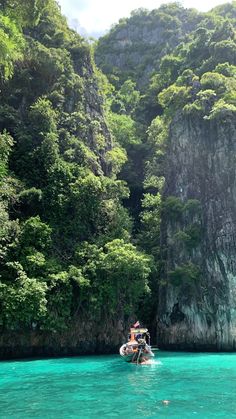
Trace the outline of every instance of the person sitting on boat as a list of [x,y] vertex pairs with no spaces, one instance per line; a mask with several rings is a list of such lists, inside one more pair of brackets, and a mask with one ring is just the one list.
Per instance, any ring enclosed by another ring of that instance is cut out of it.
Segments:
[[144,349],[146,346],[146,341],[144,339],[140,338],[139,340],[138,338],[138,348],[140,349]]

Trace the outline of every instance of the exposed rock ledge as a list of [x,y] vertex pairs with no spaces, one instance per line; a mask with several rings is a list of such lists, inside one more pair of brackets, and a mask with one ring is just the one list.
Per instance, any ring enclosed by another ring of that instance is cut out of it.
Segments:
[[94,354],[100,354],[117,353],[121,342],[125,342],[127,335],[124,330],[124,325],[122,321],[105,323],[100,325],[90,322],[83,322],[79,321],[71,324],[70,328],[60,333],[37,331],[16,331],[2,333],[0,337],[0,359],[10,359],[34,357],[43,357],[66,356]]

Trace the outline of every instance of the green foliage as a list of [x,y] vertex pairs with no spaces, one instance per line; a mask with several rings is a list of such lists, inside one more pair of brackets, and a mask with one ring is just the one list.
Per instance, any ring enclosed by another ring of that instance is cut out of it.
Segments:
[[40,211],[43,196],[42,191],[43,190],[33,187],[29,189],[25,189],[18,194],[19,206],[20,204],[21,212],[23,213],[27,216],[30,216],[37,215]]
[[178,76],[179,71],[181,67],[182,62],[182,58],[177,56],[171,55],[165,55],[162,59],[160,65],[160,71],[162,75],[162,83],[166,85],[170,85]]
[[[200,117],[208,116],[214,104],[215,100],[222,98],[228,103],[234,104],[234,97],[228,93],[236,90],[234,71],[236,45],[233,25],[228,20],[218,17],[214,12],[198,19],[202,21],[178,46],[161,58],[160,66],[157,73],[152,78],[151,90],[148,93],[149,97],[155,90],[158,97],[159,104],[164,108],[165,115],[172,118],[173,114],[183,109],[188,114],[197,112]],[[212,91],[211,97],[206,97],[206,92]]]
[[12,221],[9,219],[9,215],[7,210],[7,206],[5,202],[0,202],[0,265],[6,263],[9,259],[9,253],[14,246],[16,242],[17,238],[19,234],[19,225],[17,220]]
[[33,247],[37,249],[40,250],[46,249],[51,243],[51,237],[52,229],[45,223],[41,221],[39,216],[35,216],[37,217],[32,217],[25,221],[22,227],[20,241],[21,246],[26,247],[24,248]]
[[210,120],[215,119],[219,119],[223,120],[228,117],[231,118],[235,116],[236,111],[236,107],[235,105],[226,103],[223,99],[220,99],[220,100],[216,102],[212,108],[211,112],[210,112],[209,116],[205,116],[204,118]]
[[156,117],[152,122],[147,132],[148,134],[147,144],[148,146],[148,153],[146,163],[145,172],[144,187],[146,190],[162,192],[164,187],[165,181],[165,154],[168,136],[168,132],[169,124],[167,119],[160,117]]
[[[127,158],[127,150],[140,143],[136,124],[130,115],[135,113],[140,99],[140,94],[132,80],[121,83],[120,91],[116,91],[104,76],[95,68],[89,47],[78,34],[70,30],[60,12],[58,4],[53,0],[33,0],[25,3],[8,0],[2,4],[4,15],[0,14],[0,65],[5,81],[1,85],[0,116],[0,232],[0,284],[1,326],[6,329],[16,330],[20,328],[55,331],[64,330],[72,319],[79,315],[92,317],[94,312],[103,313],[105,302],[110,301],[108,316],[115,313],[116,298],[124,298],[120,311],[133,314],[140,296],[146,292],[149,272],[149,259],[129,243],[132,229],[132,221],[122,201],[129,198],[129,191],[124,181],[116,179]],[[78,263],[76,249],[81,248],[86,239],[91,253],[87,261]],[[113,115],[109,108],[116,101],[120,102],[127,115]],[[107,114],[115,142],[108,129],[104,114]],[[99,257],[93,261],[93,249],[97,249]],[[13,72],[14,64],[18,70]]]
[[12,148],[14,143],[12,137],[5,131],[1,134],[0,135],[0,183],[2,179],[2,178],[7,175],[8,167],[8,159]]
[[225,63],[217,65],[214,71],[224,75],[224,76],[229,77],[235,77],[236,75],[236,66],[231,65],[227,62],[225,62]]
[[158,116],[152,122],[149,128],[148,129],[148,140],[149,144],[154,146],[158,146],[158,150],[159,150],[161,146],[165,146],[166,141],[168,134],[168,123],[165,119]]
[[189,239],[190,241],[190,236],[184,231],[179,230],[176,234],[175,232],[174,239],[175,241],[181,243],[188,243]]
[[187,102],[189,97],[189,88],[182,86],[172,85],[166,89],[163,90],[158,96],[159,103],[160,103],[162,107],[168,109],[168,111],[172,113],[177,110],[182,108]]
[[31,106],[29,117],[32,128],[32,134],[35,135],[44,135],[50,132],[55,132],[56,128],[56,113],[53,109],[51,104],[50,101],[45,98],[39,98],[34,105]]
[[192,224],[187,227],[184,231],[179,230],[176,234],[175,232],[174,238],[177,242],[181,243],[185,243],[184,244],[188,250],[190,250],[196,247],[197,247],[201,240],[201,226],[198,224]]
[[13,75],[14,62],[23,58],[23,49],[25,43],[22,34],[18,28],[15,22],[11,20],[8,16],[3,16],[0,12],[0,77],[7,79]]
[[170,220],[176,220],[180,219],[183,213],[184,209],[184,205],[180,198],[173,196],[168,196],[163,202],[163,210],[164,212]]
[[1,7],[4,13],[17,22],[19,26],[23,27],[27,25],[34,26],[38,23],[41,15],[45,7],[49,7],[54,4],[49,0],[29,0],[26,2],[22,2],[22,0],[3,0],[1,3]]
[[[95,53],[96,62],[106,74],[114,89],[108,96],[113,112],[109,117],[113,132],[117,140],[127,151],[128,161],[120,175],[122,179],[128,179],[132,198],[136,206],[135,223],[138,233],[135,237],[141,248],[154,256],[155,264],[150,280],[152,292],[150,306],[157,306],[157,284],[164,275],[171,259],[181,264],[168,274],[172,285],[192,286],[200,277],[200,270],[193,262],[203,239],[201,212],[201,203],[196,199],[182,200],[176,196],[166,196],[168,191],[172,191],[173,171],[167,166],[172,163],[168,158],[171,144],[168,140],[169,132],[180,131],[178,123],[183,115],[186,124],[193,128],[200,119],[203,127],[210,132],[214,125],[214,119],[224,124],[226,130],[228,122],[234,120],[236,103],[235,64],[236,55],[235,28],[236,9],[234,2],[214,9],[208,13],[199,13],[195,10],[184,10],[177,4],[162,5],[159,9],[149,12],[145,10],[134,11],[129,19],[123,19],[106,35],[98,41]],[[135,111],[129,114],[119,91],[132,80],[135,89],[141,92]],[[131,142],[136,135],[131,135],[134,125],[139,135],[140,146],[136,148],[137,153],[130,156]],[[125,168],[131,173],[131,167],[141,174],[139,177],[125,177]],[[166,182],[166,173],[172,174],[171,180],[168,176]]]
[[236,64],[236,45],[234,40],[231,40],[225,39],[215,43],[214,48],[215,61],[222,63],[227,62],[234,65]]
[[137,89],[136,91],[136,86],[134,82],[130,79],[127,79],[123,84],[117,92],[113,92],[112,96],[108,95],[108,97],[110,104],[112,112],[125,115],[130,115],[130,116],[134,115],[139,103],[140,99],[140,93]]
[[200,212],[201,208],[201,204],[199,200],[195,199],[188,199],[184,206],[184,210],[189,213],[192,214],[198,214]]
[[140,93],[139,91],[135,89],[135,83],[131,80],[129,79],[124,82],[119,91],[118,98],[120,98],[121,102],[123,105],[126,113],[132,115],[134,112],[139,102],[140,98]]
[[0,303],[1,307],[0,322],[2,326],[11,330],[17,329],[23,327],[31,328],[33,323],[40,321],[44,318],[47,310],[46,306],[47,302],[46,297],[46,284],[43,282],[38,282],[36,279],[28,278],[24,271],[19,263],[9,263],[14,275],[14,281],[12,284],[0,282]]
[[142,232],[140,239],[142,246],[146,251],[152,255],[157,258],[159,256],[159,252],[160,242],[159,244],[160,236],[161,210],[162,201],[160,193],[155,194],[146,193],[142,201],[142,206],[143,210],[141,214]]
[[[185,9],[175,2],[174,4],[163,5],[157,10],[148,11],[144,9],[138,9],[138,11],[134,11],[129,19],[121,19],[118,24],[114,26],[110,32],[103,37],[99,39],[95,52],[95,59],[97,64],[108,77],[111,83],[116,84],[116,87],[120,87],[126,81],[130,79],[137,83],[138,88],[144,93],[149,82],[149,77],[159,69],[162,62],[163,73],[166,72],[164,79],[169,80],[174,77],[179,68],[181,61],[177,54],[173,54],[173,49],[180,41],[184,35],[194,29],[199,21],[199,17],[197,12],[191,9]],[[163,62],[161,58],[167,54],[169,58],[166,57]],[[113,76],[117,77],[115,83]],[[138,33],[136,28],[140,28]],[[153,39],[150,43],[151,36]]]
[[45,330],[49,330],[55,332],[59,330],[65,330],[68,324],[71,319],[72,311],[72,306],[73,290],[68,271],[61,271],[54,274],[49,275],[47,282],[48,289],[47,294],[47,312],[41,328]]
[[206,89],[211,89],[215,91],[215,92],[219,94],[224,93],[226,88],[227,78],[221,74],[208,72],[204,74],[201,79],[201,85],[204,91]]
[[106,157],[109,164],[110,161],[112,163],[113,171],[113,172],[115,175],[120,172],[121,169],[127,160],[127,155],[124,149],[122,149],[119,147],[114,147],[114,148],[106,153]]
[[168,273],[169,277],[170,280],[173,285],[179,287],[177,286],[190,285],[188,286],[194,285],[194,283],[198,280],[199,280],[201,272],[198,266],[190,262],[187,263],[179,266],[178,266],[173,270]]
[[[56,332],[66,330],[70,322],[77,317],[102,320],[107,317],[134,315],[146,301],[149,305],[147,323],[156,310],[158,282],[166,268],[166,259],[173,246],[181,247],[182,263],[169,273],[170,283],[177,286],[194,284],[200,277],[200,269],[189,260],[202,239],[200,201],[192,199],[185,202],[175,196],[166,196],[165,181],[166,176],[169,129],[173,129],[172,121],[183,111],[189,120],[193,113],[199,118],[224,121],[234,117],[236,108],[235,55],[235,6],[225,6],[204,14],[183,8],[177,4],[164,5],[151,12],[141,9],[134,11],[129,19],[124,19],[99,41],[95,51],[95,58],[108,77],[94,67],[90,46],[75,32],[69,29],[57,2],[53,0],[7,0],[1,3],[0,26],[0,61],[1,83],[0,120],[0,275],[1,326],[7,329],[34,328]],[[170,226],[169,249],[160,247],[162,222]],[[131,242],[138,244],[147,254],[135,247]]]
[[127,314],[131,314],[137,305],[141,296],[149,291],[147,279],[150,272],[150,258],[140,252],[131,244],[126,243],[122,240],[113,240],[105,245],[103,249],[93,245],[85,244],[83,247],[78,249],[77,256],[77,262],[82,266],[82,272],[85,278],[88,278],[91,285],[93,309],[98,312],[105,310],[114,313],[124,307]]
[[135,121],[132,119],[130,115],[122,115],[111,112],[108,115],[108,120],[110,128],[113,134],[115,139],[120,145],[126,149],[131,145],[139,144],[140,143],[140,139],[138,138]]

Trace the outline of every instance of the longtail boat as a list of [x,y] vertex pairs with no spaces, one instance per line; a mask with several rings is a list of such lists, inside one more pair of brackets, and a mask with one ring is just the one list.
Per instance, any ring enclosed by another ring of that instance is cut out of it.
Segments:
[[139,327],[131,327],[130,332],[128,336],[128,341],[120,347],[120,354],[126,362],[129,362],[138,364],[145,363],[153,357],[154,357],[154,353],[152,351],[150,343],[150,335],[147,328]]

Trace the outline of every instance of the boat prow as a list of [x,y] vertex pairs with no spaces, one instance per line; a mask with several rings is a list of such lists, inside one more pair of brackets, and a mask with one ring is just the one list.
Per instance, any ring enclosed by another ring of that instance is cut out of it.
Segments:
[[120,354],[125,361],[140,364],[145,363],[153,357],[155,356],[151,348],[150,343],[150,336],[147,328],[138,328],[131,328],[130,331],[129,338],[128,342],[122,345],[119,350]]

